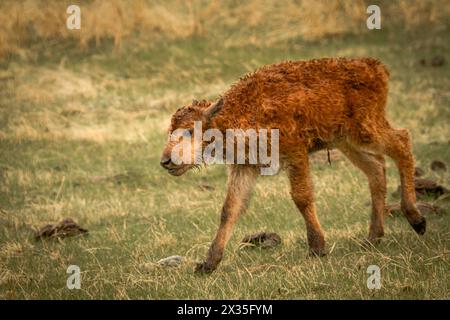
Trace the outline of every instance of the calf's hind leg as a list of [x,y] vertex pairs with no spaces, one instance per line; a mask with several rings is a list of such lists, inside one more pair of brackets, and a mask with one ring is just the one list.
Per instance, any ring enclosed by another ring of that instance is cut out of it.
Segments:
[[416,206],[416,199],[414,177],[414,161],[410,137],[408,131],[404,129],[396,129],[390,128],[383,137],[384,139],[385,153],[392,158],[396,163],[399,171],[401,183],[401,208],[407,219],[410,224],[417,233],[421,235],[425,233],[426,229],[426,221],[419,211]]
[[232,229],[239,216],[246,208],[258,175],[258,172],[256,168],[250,166],[232,165],[228,174],[228,182],[226,199],[223,205],[220,220],[220,225],[215,238],[212,243],[209,249],[206,260],[203,263],[199,263],[196,268],[196,272],[203,273],[208,273],[214,271],[222,259],[225,247],[231,235]]
[[339,148],[348,159],[356,166],[364,172],[368,179],[372,202],[372,212],[368,240],[371,242],[375,242],[384,235],[384,217],[386,197],[387,192],[385,170],[385,161],[383,155],[376,155],[365,152],[348,145],[340,146]]
[[367,144],[359,144],[359,147],[378,153],[386,154],[394,160],[398,168],[401,182],[401,209],[410,224],[417,233],[421,235],[425,233],[426,229],[426,221],[419,211],[416,206],[416,199],[414,177],[414,160],[410,138],[408,131],[404,129],[395,129],[388,126],[379,129],[377,136],[372,137],[374,142]]

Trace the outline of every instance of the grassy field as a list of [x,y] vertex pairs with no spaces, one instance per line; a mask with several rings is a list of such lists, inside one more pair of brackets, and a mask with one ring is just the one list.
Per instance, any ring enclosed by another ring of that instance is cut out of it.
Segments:
[[[235,41],[233,27],[222,38],[212,34],[200,34],[178,39],[159,39],[146,43],[131,41],[115,52],[113,40],[105,40],[98,46],[80,50],[73,41],[32,43],[27,58],[16,56],[0,62],[0,299],[7,299],[130,299],[410,299],[450,299],[449,255],[450,233],[449,202],[438,201],[445,214],[428,216],[428,232],[422,237],[416,235],[403,217],[386,217],[386,237],[378,246],[367,249],[360,244],[367,234],[370,211],[370,197],[365,177],[345,159],[337,158],[330,166],[318,156],[312,163],[318,214],[326,234],[329,255],[323,258],[308,258],[304,222],[290,198],[285,174],[260,179],[249,209],[239,220],[220,268],[208,277],[193,274],[194,264],[203,259],[216,230],[225,189],[226,169],[218,164],[177,178],[168,175],[159,165],[170,115],[179,107],[195,98],[215,98],[242,75],[262,65],[288,59],[304,59],[335,56],[376,56],[390,68],[391,76],[388,110],[390,119],[395,126],[408,128],[412,134],[417,165],[425,169],[427,176],[448,187],[449,171],[439,174],[428,169],[432,160],[439,159],[450,165],[450,42],[448,27],[412,31],[390,28],[353,35],[326,36],[316,40],[306,40],[300,36],[276,41],[272,34],[270,45],[262,45],[266,30],[251,35],[261,41]],[[33,229],[70,217],[89,230],[89,235],[61,240],[34,241]],[[271,250],[240,248],[239,242],[245,235],[260,231],[278,232],[284,242]],[[67,266],[77,264],[82,271],[81,290],[66,289]],[[369,290],[366,285],[368,265],[380,265],[382,286],[381,290]],[[400,181],[393,162],[388,161],[389,202],[399,201],[391,195]],[[180,267],[160,268],[155,262],[170,255],[182,255],[187,259]],[[440,67],[431,67],[428,62],[436,55],[444,57],[447,63]],[[427,65],[420,65],[419,59],[426,59]]]

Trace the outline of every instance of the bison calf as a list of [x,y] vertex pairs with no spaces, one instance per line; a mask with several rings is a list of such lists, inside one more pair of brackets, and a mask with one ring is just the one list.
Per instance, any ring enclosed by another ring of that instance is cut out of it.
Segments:
[[[409,134],[405,129],[393,129],[386,118],[386,106],[389,74],[385,66],[376,59],[368,58],[352,59],[339,58],[305,61],[291,61],[265,66],[243,78],[235,84],[215,102],[197,101],[176,111],[171,120],[169,135],[176,129],[183,128],[192,130],[195,121],[201,121],[203,130],[214,128],[224,132],[229,128],[251,129],[279,128],[279,159],[289,178],[292,198],[305,220],[310,251],[314,255],[320,256],[325,254],[325,244],[324,235],[317,217],[307,154],[318,150],[337,148],[356,166],[362,170],[368,178],[372,201],[372,212],[368,240],[373,242],[384,235],[384,216],[386,192],[385,164],[384,155],[391,157],[398,166],[401,182],[401,208],[408,221],[417,233],[424,234],[426,227],[426,221],[417,209],[414,187],[414,162]],[[239,215],[245,210],[258,174],[258,165],[243,164],[239,165],[231,164],[229,168],[228,189],[221,213],[220,226],[205,261],[197,266],[197,271],[209,272],[215,269],[221,260],[233,227]],[[171,156],[175,142],[169,141],[164,149],[161,165],[174,175],[180,175],[196,165],[187,163],[175,164]],[[190,148],[194,158],[203,145],[197,145]]]

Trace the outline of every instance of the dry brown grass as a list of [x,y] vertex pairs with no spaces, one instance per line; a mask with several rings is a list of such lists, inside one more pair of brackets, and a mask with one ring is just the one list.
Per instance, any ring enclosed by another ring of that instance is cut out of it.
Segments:
[[[114,94],[108,94],[108,90],[132,92],[130,88],[136,87],[149,86],[150,82],[145,79],[122,79],[109,77],[95,76],[103,73],[93,67],[89,72],[77,73],[61,66],[52,68],[43,66],[13,65],[0,76],[9,79],[2,81],[6,89],[0,96],[0,118],[5,117],[11,108],[17,112],[10,116],[10,121],[0,127],[0,140],[9,137],[20,140],[80,140],[101,143],[109,141],[145,142],[150,132],[165,132],[169,119],[167,115],[161,112],[167,106],[178,105],[196,95],[202,96],[212,92],[217,94],[225,89],[225,84],[221,82],[210,84],[204,84],[193,89],[193,92],[180,92],[172,90],[167,90],[162,93],[151,91],[137,94],[132,106],[125,108],[122,101]],[[12,106],[27,105],[45,105],[43,109],[20,110]],[[106,105],[101,108],[97,107],[99,99]],[[61,109],[52,106],[63,104]]]
[[[307,0],[303,1],[289,0],[274,1],[264,0],[250,0],[238,5],[216,1],[192,0],[148,1],[144,0],[130,1],[123,0],[101,1],[81,1],[81,30],[75,31],[66,29],[66,8],[70,4],[66,1],[51,2],[39,0],[25,0],[17,1],[5,0],[0,5],[0,58],[13,54],[27,56],[31,40],[51,40],[56,42],[69,38],[75,39],[81,48],[98,45],[105,39],[112,39],[116,50],[120,49],[124,40],[132,34],[146,41],[153,41],[160,38],[172,39],[208,34],[220,34],[223,28],[239,28],[239,33],[229,35],[226,39],[227,45],[232,46],[243,41],[266,45],[295,37],[318,38],[328,35],[350,33],[365,32],[366,8],[370,1],[364,0],[347,1],[329,0]],[[395,2],[387,1],[381,3],[383,27],[397,25],[408,28],[414,28],[421,25],[436,26],[447,22],[450,15],[450,9],[441,2],[433,0],[400,0]],[[257,30],[265,32],[263,37],[256,36]]]

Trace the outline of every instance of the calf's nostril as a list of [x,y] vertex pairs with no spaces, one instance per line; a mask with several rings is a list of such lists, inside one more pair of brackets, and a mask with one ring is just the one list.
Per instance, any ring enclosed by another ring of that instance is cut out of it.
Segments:
[[170,164],[171,160],[170,158],[163,158],[162,160],[161,158],[160,165],[164,167],[165,167]]

